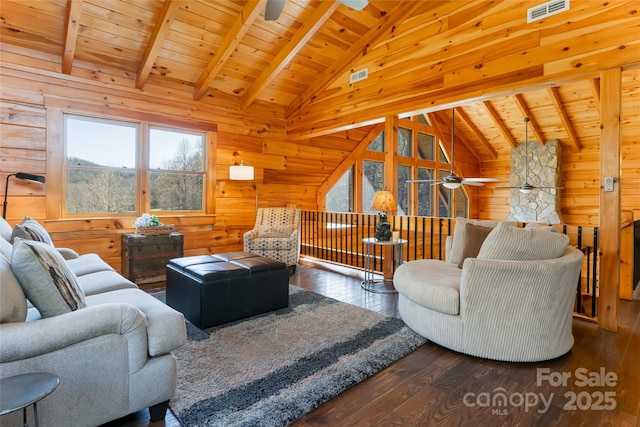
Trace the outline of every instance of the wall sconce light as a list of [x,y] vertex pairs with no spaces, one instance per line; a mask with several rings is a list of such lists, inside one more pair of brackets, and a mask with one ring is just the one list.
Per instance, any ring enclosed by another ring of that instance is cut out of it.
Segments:
[[20,172],[13,174],[7,175],[6,181],[4,198],[3,207],[3,216],[2,214],[3,219],[6,219],[7,203],[8,188],[9,178],[13,176],[21,180],[37,182],[43,184],[45,183],[45,177],[40,175],[31,174],[27,173]]
[[[250,181],[254,180],[254,167],[249,165],[245,165],[242,159],[240,165],[231,165],[229,171],[229,179],[232,180]],[[256,212],[258,208],[258,195],[257,182],[254,182],[255,188],[255,200]]]
[[231,165],[229,171],[229,176],[230,180],[254,180],[254,166],[244,165],[244,161],[241,161],[240,165]]

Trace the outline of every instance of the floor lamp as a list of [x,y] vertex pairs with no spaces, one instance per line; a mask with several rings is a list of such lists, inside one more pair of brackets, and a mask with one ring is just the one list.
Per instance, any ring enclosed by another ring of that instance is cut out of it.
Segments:
[[3,219],[6,219],[7,203],[8,188],[9,178],[13,176],[21,180],[38,182],[44,184],[45,182],[45,177],[40,175],[31,174],[27,173],[20,172],[13,174],[7,175],[6,181],[4,198],[3,207],[3,216],[2,214]]
[[[241,161],[240,165],[231,165],[229,171],[229,176],[230,180],[237,180],[250,181],[254,180],[254,166],[245,165],[243,161]],[[255,196],[256,212],[258,207],[258,197],[257,182],[254,182],[255,188]]]

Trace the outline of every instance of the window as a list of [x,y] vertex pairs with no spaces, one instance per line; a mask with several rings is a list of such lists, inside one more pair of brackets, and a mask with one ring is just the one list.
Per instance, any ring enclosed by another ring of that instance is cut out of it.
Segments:
[[421,132],[418,132],[418,158],[426,160],[434,160],[435,137],[429,134]]
[[148,166],[150,170],[150,209],[165,211],[203,211],[203,133],[198,134],[175,130],[151,127],[149,133],[149,161]]
[[[445,218],[450,216],[451,211],[452,191],[443,185],[437,185],[438,201],[438,217]],[[451,172],[447,170],[438,170],[438,179],[442,179]]]
[[397,151],[399,156],[408,157],[413,157],[413,150],[412,146],[413,130],[401,127],[398,130],[398,149]]
[[371,161],[365,160],[363,163],[363,213],[374,213],[369,209],[374,198],[376,192],[384,188],[384,163],[382,162]]
[[369,151],[382,152],[384,152],[385,147],[384,142],[385,144],[385,135],[383,130],[373,141],[372,141],[368,148]]
[[398,165],[397,174],[397,186],[398,190],[397,205],[397,215],[410,215],[409,183],[405,182],[411,178],[411,167],[403,165]]
[[331,189],[327,194],[326,199],[326,212],[353,212],[353,201],[352,197],[353,193],[353,167],[347,170],[347,171]]
[[[433,186],[431,182],[422,182],[417,184],[418,203],[417,216],[433,216],[432,207],[432,192]],[[434,173],[433,169],[425,168],[418,168],[418,180],[432,180],[434,177]]]
[[141,213],[147,211],[203,211],[205,189],[204,185],[205,133],[158,127],[142,122],[133,122],[95,118],[66,114],[64,118],[64,140],[65,152],[64,161],[66,190],[65,195],[66,214],[94,214]]
[[66,153],[65,157],[66,169],[66,212],[70,214],[125,213],[136,211],[136,157],[140,128],[138,124],[85,118],[74,116],[66,116],[65,125]]

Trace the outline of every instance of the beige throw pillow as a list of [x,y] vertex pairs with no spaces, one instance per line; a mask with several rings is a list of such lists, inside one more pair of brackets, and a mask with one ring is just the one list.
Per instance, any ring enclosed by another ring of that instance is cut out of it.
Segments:
[[465,224],[465,232],[466,236],[465,245],[462,252],[460,261],[457,268],[462,268],[465,258],[476,258],[485,239],[493,229],[492,227],[488,227],[476,225],[469,223]]
[[75,275],[69,268],[62,257],[54,247],[45,243],[17,238],[14,242],[11,263],[12,270],[26,296],[39,311],[43,318],[55,316],[86,307],[85,297],[78,283]]
[[478,259],[513,260],[536,260],[553,259],[561,257],[564,253],[569,242],[569,238],[565,234],[548,232],[544,229],[532,228],[534,229],[525,229],[509,226],[505,223],[501,223],[496,226],[486,238],[477,256]]
[[16,224],[11,235],[11,243],[17,237],[28,240],[32,240],[42,242],[53,246],[53,242],[49,234],[44,227],[35,220],[27,216],[26,215],[21,224]]
[[482,220],[470,219],[459,217],[456,220],[450,254],[447,257],[447,261],[457,265],[461,262],[462,256],[462,252],[464,248],[466,239],[466,230],[465,225],[468,223],[493,228],[501,221],[489,220]]
[[258,238],[286,238],[290,237],[294,229],[294,225],[258,225]]

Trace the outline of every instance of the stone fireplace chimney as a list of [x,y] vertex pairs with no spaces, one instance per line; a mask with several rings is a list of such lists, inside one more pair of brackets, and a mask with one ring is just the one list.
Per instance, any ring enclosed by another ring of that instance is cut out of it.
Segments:
[[[551,140],[542,146],[536,141],[532,141],[521,143],[515,148],[511,150],[511,162],[510,187],[517,187],[526,181],[535,187],[554,187],[559,185],[560,179],[559,161],[560,157],[560,145],[557,140]],[[510,202],[510,210],[506,221],[529,222],[556,224],[561,223],[559,189],[535,189],[527,194],[521,193],[519,189],[511,189]],[[527,172],[528,176],[525,176],[525,160],[527,160]],[[528,159],[525,159],[525,151],[528,151]],[[526,150],[524,144],[528,144]]]

